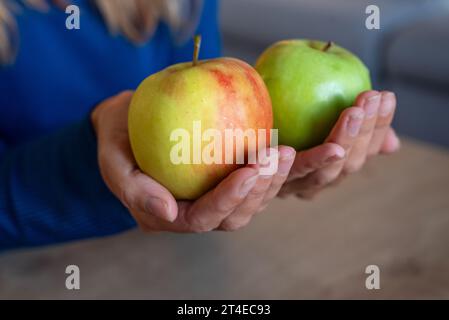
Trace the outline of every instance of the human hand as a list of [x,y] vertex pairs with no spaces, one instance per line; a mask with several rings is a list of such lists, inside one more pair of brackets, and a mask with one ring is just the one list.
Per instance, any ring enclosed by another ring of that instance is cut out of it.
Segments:
[[160,231],[185,232],[202,232],[214,230],[224,230],[229,231],[238,229],[248,224],[254,214],[263,209],[277,194],[287,177],[295,157],[295,151],[292,147],[281,146],[276,150],[272,148],[271,152],[278,152],[278,170],[274,175],[268,176],[259,175],[259,164],[249,165],[233,172],[211,191],[195,201],[177,201],[168,190],[139,169],[135,160],[130,146],[128,134],[128,109],[133,92],[127,91],[106,100],[95,108],[92,114],[92,122],[98,139],[98,158],[101,174],[108,187],[127,208],[142,230],[147,232]]
[[386,91],[380,92],[371,90],[361,93],[356,100],[355,106],[344,110],[327,139],[323,144],[305,151],[298,152],[287,181],[280,191],[280,196],[294,194],[303,198],[310,198],[323,189],[338,182],[348,174],[356,172],[361,169],[368,158],[380,154],[388,154],[397,151],[400,146],[400,141],[391,126],[396,106],[396,98],[394,93]]

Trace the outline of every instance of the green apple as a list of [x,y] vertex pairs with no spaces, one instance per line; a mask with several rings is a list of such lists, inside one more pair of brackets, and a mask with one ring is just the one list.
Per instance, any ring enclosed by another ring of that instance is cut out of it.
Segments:
[[342,110],[353,105],[358,94],[371,88],[369,71],[360,59],[347,50],[330,42],[307,40],[285,40],[276,43],[263,52],[256,64],[256,69],[262,77],[268,88],[272,101],[273,109],[274,125],[279,131],[279,143],[291,146],[298,150],[306,149],[322,143],[328,135]]
[[[215,144],[206,152],[211,143],[205,138],[206,132],[213,132],[216,139],[231,140],[226,138],[226,130],[270,130],[273,124],[271,100],[267,89],[262,79],[255,69],[243,61],[231,58],[221,58],[199,61],[197,48],[193,62],[176,64],[146,78],[138,87],[132,99],[128,116],[129,135],[132,149],[136,160],[141,170],[163,185],[178,199],[195,199],[211,189],[231,172],[239,167],[239,163],[230,163],[223,160],[221,155],[214,163],[203,161],[205,154],[221,154],[226,141]],[[238,150],[231,149],[237,157],[237,153],[244,158],[248,156],[248,151],[254,151],[247,145]],[[177,161],[179,143],[187,147],[179,149],[187,159],[182,156],[182,162]],[[187,133],[187,139],[177,140],[177,133]],[[197,37],[196,48],[200,45]]]

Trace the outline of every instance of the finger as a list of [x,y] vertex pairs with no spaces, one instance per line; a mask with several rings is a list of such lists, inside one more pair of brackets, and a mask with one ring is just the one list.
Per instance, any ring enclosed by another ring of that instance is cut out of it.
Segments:
[[365,91],[358,95],[357,99],[356,97],[355,105],[358,106],[364,106],[367,99],[368,99],[378,94],[379,94],[379,92],[374,90],[367,90],[369,91]]
[[334,171],[328,172],[320,168],[319,170],[308,175],[306,177],[286,182],[281,188],[278,196],[283,197],[293,194],[297,195],[303,198],[311,198],[313,195],[324,187],[330,184],[340,176],[334,173]]
[[[258,161],[253,167],[259,171],[259,175],[256,184],[241,204],[225,219],[221,223],[217,230],[234,231],[241,228],[250,222],[252,215],[255,214],[259,208],[263,200],[264,196],[271,184],[274,175],[277,171],[279,163],[279,151],[273,148],[271,148],[258,155],[264,158],[259,158]],[[276,161],[274,168],[276,171],[269,174],[263,174],[261,169],[263,166],[270,167],[270,164],[264,160],[272,161]]]
[[232,213],[221,222],[217,229],[217,230],[230,231],[234,231],[241,228],[249,223],[254,213],[256,213],[262,202],[265,194],[269,187],[273,178],[273,175],[263,175],[259,174],[257,181],[254,187],[247,196],[242,203],[238,205]]
[[[328,164],[323,166],[315,165],[318,169],[314,170],[314,168],[305,171],[306,175],[299,175],[300,179],[288,179],[288,181],[281,189],[279,195],[282,197],[293,193],[305,198],[309,198],[316,194],[316,192],[325,186],[333,183],[340,175],[346,160],[344,156],[349,154],[356,141],[364,122],[365,112],[363,108],[359,107],[351,107],[343,111],[326,141],[328,142],[322,145],[324,146],[327,144],[332,145],[336,145],[342,148],[342,152],[343,157],[335,159]],[[359,98],[368,98],[372,93],[366,93]],[[320,160],[326,157],[319,157]],[[316,160],[310,162],[313,163],[318,161]]]
[[400,141],[396,134],[394,130],[390,127],[387,133],[384,141],[381,148],[380,152],[384,154],[388,154],[393,153],[400,149]]
[[[112,138],[114,139],[119,139],[122,141],[129,141],[127,116],[130,103],[134,92],[128,90],[120,93],[107,99],[101,103],[92,111],[91,118],[94,129],[98,140],[103,141],[104,135],[106,142]],[[100,149],[102,147],[102,143],[98,143]],[[99,130],[100,124],[101,124],[101,130]]]
[[268,205],[269,201],[275,197],[279,192],[281,188],[287,179],[288,177],[294,162],[296,153],[294,149],[286,146],[279,147],[280,155],[280,159],[279,166],[277,174],[273,178],[270,187],[266,194],[262,203],[262,210]]
[[[114,111],[119,110],[124,114],[127,114],[128,107],[132,99],[134,92],[135,91],[129,90],[124,90],[115,95],[110,97],[102,102],[100,105],[106,106],[104,107],[110,106],[112,107]],[[126,106],[126,108],[120,109],[117,108],[122,106]]]
[[392,121],[394,116],[394,112],[396,107],[396,98],[394,93],[386,91],[381,93],[381,100],[377,119],[373,135],[369,147],[368,154],[372,156],[379,153],[383,144],[385,140],[386,135],[389,130]]
[[[364,120],[364,110],[360,107],[352,107],[344,110],[338,120],[327,140],[327,142],[340,145],[344,149],[345,154],[349,154],[358,136]],[[345,158],[332,163],[310,174],[302,179],[299,179],[290,183],[286,186],[285,190],[301,194],[304,197],[309,197],[315,194],[317,190],[319,190],[332,182],[340,175],[345,163]]]
[[[277,165],[277,169],[274,175],[264,175],[260,174],[256,185],[243,202],[235,209],[233,213],[223,220],[218,229],[228,231],[233,231],[239,229],[248,224],[254,214],[258,212],[265,199],[268,192],[274,180],[278,179],[280,174],[282,174],[286,177],[293,161],[296,152],[292,147],[280,146],[278,150],[270,149],[270,156],[271,161],[280,161]],[[276,152],[275,156],[272,155]]]
[[184,211],[180,211],[179,221],[176,221],[192,232],[201,232],[210,231],[217,228],[225,218],[229,216],[244,200],[255,186],[257,182],[259,174],[257,169],[250,167],[244,167],[233,172],[214,189],[210,191],[195,202]]
[[288,180],[289,181],[304,177],[312,172],[316,171],[335,162],[344,158],[345,156],[345,150],[339,145],[335,143],[325,143],[323,144],[308,150],[297,153],[296,157],[293,163]]
[[[104,108],[108,108],[102,115],[114,112],[115,119],[124,119],[123,123],[117,123],[109,128],[100,131],[98,135],[98,157],[100,165],[100,169],[103,179],[110,189],[121,201],[126,207],[136,212],[145,213],[135,219],[146,219],[152,215],[165,220],[172,221],[177,217],[177,205],[175,200],[169,191],[151,178],[140,171],[137,166],[131,148],[128,137],[126,116],[130,100],[132,96],[132,91],[126,91],[107,100],[102,104]],[[107,127],[106,122],[112,120],[104,117],[99,120],[104,122],[104,126]]]
[[357,172],[363,165],[365,163],[370,142],[371,141],[376,123],[378,111],[381,99],[381,94],[376,91],[369,91],[360,95],[357,100],[356,103],[363,108],[365,115],[360,131],[345,162],[343,170],[347,173]]
[[[336,179],[340,174],[344,166],[345,158],[335,159],[330,163],[312,172],[300,179],[290,180],[281,189],[280,195],[283,196],[293,193],[298,194],[303,197],[309,197],[315,194],[317,190],[319,190]],[[359,107],[351,107],[343,111],[327,139],[325,144],[339,145],[343,149],[345,154],[349,154],[352,147],[356,140],[362,125],[364,117],[364,110]]]
[[[327,142],[338,144],[345,150],[345,154],[349,155],[351,150],[357,139],[363,123],[365,114],[364,110],[360,107],[352,107],[344,110],[328,138]],[[310,178],[311,183],[316,186],[321,186],[325,183],[333,181],[341,172],[345,164],[346,158],[344,158],[333,163],[319,170],[313,174],[315,176]]]
[[288,182],[281,186],[278,195],[280,198],[284,198],[292,194],[305,199],[312,199],[323,187],[336,186],[343,180],[344,176],[339,174],[336,178],[329,175],[325,175],[312,173],[304,178],[295,180]]
[[337,143],[345,149],[345,151],[349,151],[353,145],[360,131],[365,116],[364,111],[361,107],[351,107],[344,110],[341,114],[337,122],[326,141],[327,142]]

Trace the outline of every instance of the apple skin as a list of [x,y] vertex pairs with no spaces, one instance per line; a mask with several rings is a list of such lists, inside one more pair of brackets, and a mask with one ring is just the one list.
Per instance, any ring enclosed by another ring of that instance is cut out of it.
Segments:
[[257,61],[255,67],[267,85],[272,100],[274,123],[274,128],[278,129],[279,139],[279,144],[289,145],[298,150],[304,150],[320,144],[325,140],[337,120],[342,110],[353,105],[358,94],[371,88],[369,71],[360,59],[342,47],[332,44],[327,51],[323,51],[327,44],[326,42],[310,40],[281,40],[264,51]]
[[[201,121],[202,132],[209,128],[218,129],[224,138],[224,129],[265,129],[269,131],[273,124],[271,100],[265,84],[254,68],[242,61],[231,58],[219,58],[217,59],[200,61],[194,66],[191,62],[173,65],[145,79],[136,90],[129,108],[128,123],[131,146],[136,160],[141,170],[163,185],[179,200],[191,200],[196,199],[216,185],[231,172],[240,166],[235,164],[173,164],[170,158],[170,151],[177,142],[169,140],[173,130],[184,127],[193,138],[193,121]],[[246,156],[249,148],[246,144],[245,152]],[[203,147],[208,143],[203,141]]]

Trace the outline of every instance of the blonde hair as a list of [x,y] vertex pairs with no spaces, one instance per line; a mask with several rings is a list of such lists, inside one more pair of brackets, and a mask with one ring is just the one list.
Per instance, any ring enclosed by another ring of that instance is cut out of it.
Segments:
[[[141,43],[149,39],[152,35],[160,21],[164,21],[169,25],[175,40],[181,42],[192,36],[198,22],[203,0],[91,0],[99,11],[111,34],[115,35],[119,34],[123,35],[133,43]],[[70,4],[70,0],[0,0],[0,65],[13,62],[18,48],[18,32],[15,17],[20,11],[20,4],[44,12],[49,10],[50,2],[63,9]]]

